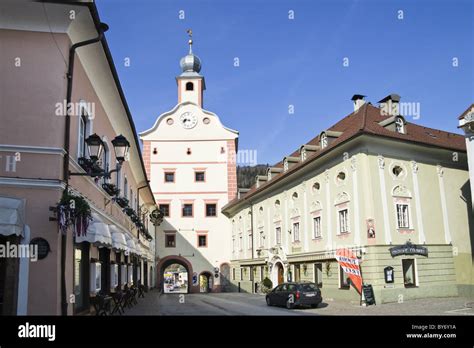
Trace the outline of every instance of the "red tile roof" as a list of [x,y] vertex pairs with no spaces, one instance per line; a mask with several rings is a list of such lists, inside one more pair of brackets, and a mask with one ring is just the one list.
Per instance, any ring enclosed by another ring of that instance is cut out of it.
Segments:
[[[369,103],[366,103],[356,111],[350,114],[326,130],[331,131],[343,132],[340,136],[334,139],[328,146],[313,153],[308,157],[306,161],[298,163],[286,171],[275,175],[271,180],[260,184],[258,190],[254,184],[247,193],[239,199],[234,199],[222,208],[224,210],[234,205],[239,201],[246,199],[251,196],[257,191],[261,192],[284,177],[298,170],[322,155],[330,151],[342,143],[360,134],[368,134],[390,138],[431,146],[464,152],[466,151],[465,138],[461,135],[422,126],[412,123],[406,121],[405,128],[405,133],[399,133],[388,129],[378,124],[392,116],[383,115],[380,109]],[[320,134],[306,143],[312,145],[319,145]],[[300,157],[299,148],[289,156]],[[281,160],[272,167],[283,167],[283,162]]]

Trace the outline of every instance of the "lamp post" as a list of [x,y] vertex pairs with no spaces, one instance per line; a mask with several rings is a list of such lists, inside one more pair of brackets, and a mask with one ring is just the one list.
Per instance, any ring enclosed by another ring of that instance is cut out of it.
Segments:
[[101,158],[104,147],[104,143],[100,136],[94,133],[85,140],[89,154],[89,159],[83,157],[78,163],[87,171],[84,173],[74,173],[69,171],[69,176],[80,176],[103,177],[110,178],[111,174],[119,171],[129,152],[130,144],[126,138],[122,135],[116,136],[112,141],[113,146],[117,163],[116,168],[107,172],[105,169],[100,168],[97,164],[98,160]]

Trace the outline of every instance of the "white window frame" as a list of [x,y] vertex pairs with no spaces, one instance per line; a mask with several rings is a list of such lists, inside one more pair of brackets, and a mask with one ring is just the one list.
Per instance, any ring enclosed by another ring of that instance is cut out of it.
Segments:
[[295,222],[294,223],[293,221],[292,226],[293,242],[300,242],[300,222],[298,221]]
[[396,132],[401,134],[405,134],[405,125],[403,119],[401,117],[397,117],[395,120],[395,128]]
[[[393,197],[394,199],[394,210],[395,228],[398,230],[412,230],[414,229],[413,220],[414,215],[412,213],[412,208],[411,204],[412,198],[410,197]],[[398,214],[397,205],[408,205],[408,227],[399,227]]]
[[[405,203],[397,202],[395,204],[396,213],[396,217],[397,229],[409,229],[411,224],[410,225],[411,220],[410,215],[410,207],[409,203]],[[403,207],[407,207],[405,211],[402,210],[400,213],[399,208],[403,209]],[[405,221],[402,220],[407,220]]]
[[[89,117],[91,113],[87,109],[86,105],[87,105],[85,101],[81,100],[80,103],[80,114],[78,118],[78,131],[77,136],[78,134],[77,153],[77,159],[81,157],[87,157],[87,147],[85,143],[86,138],[92,134],[93,128],[93,119]],[[81,125],[83,118],[82,119],[83,114],[86,121],[85,126],[85,138],[81,130]]]
[[264,248],[265,246],[265,240],[264,231],[260,231],[259,238],[259,246],[260,248]]
[[243,251],[243,237],[241,233],[239,236],[239,251]]
[[252,232],[250,231],[248,231],[247,236],[247,249],[250,250],[252,249]]
[[[343,207],[345,208],[341,208],[337,209],[337,233],[338,235],[350,233],[350,211],[349,207]],[[345,211],[346,210],[347,211],[345,225],[347,226],[346,227],[345,231],[342,231],[341,220],[341,212]]]
[[[316,215],[315,215],[311,218],[313,218],[313,239],[318,239],[322,238],[322,218],[320,214]],[[319,218],[319,226],[318,224],[319,231],[317,231],[316,224],[316,222]],[[319,234],[316,233],[319,232]]]
[[327,147],[328,145],[328,138],[326,133],[323,133],[321,136],[320,142],[321,144],[321,148],[323,149]]
[[301,160],[302,162],[306,160],[307,158],[307,152],[305,148],[303,148],[301,152]]
[[[418,271],[417,266],[417,259],[415,258],[405,258],[401,260],[401,267],[402,271],[403,283],[405,288],[418,287],[419,287]],[[405,276],[403,268],[403,261],[405,260],[413,260],[414,280],[413,278],[414,284],[413,286],[406,286],[405,281]]]
[[280,245],[281,245],[282,240],[281,227],[282,226],[276,226],[275,229],[275,244]]

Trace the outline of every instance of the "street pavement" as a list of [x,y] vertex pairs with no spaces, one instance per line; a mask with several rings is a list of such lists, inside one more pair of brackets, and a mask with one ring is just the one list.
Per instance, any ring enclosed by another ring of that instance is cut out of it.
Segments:
[[380,304],[375,306],[361,307],[358,302],[331,300],[324,300],[316,309],[298,309],[288,310],[284,308],[267,306],[263,295],[256,294],[234,293],[188,294],[162,294],[155,289],[146,293],[145,298],[138,299],[138,304],[130,309],[126,309],[125,315],[214,315],[218,316],[265,315],[287,315],[291,316],[298,315],[308,316],[315,315],[436,315],[467,315],[474,316],[474,299],[462,298],[438,298],[414,300],[401,303]]

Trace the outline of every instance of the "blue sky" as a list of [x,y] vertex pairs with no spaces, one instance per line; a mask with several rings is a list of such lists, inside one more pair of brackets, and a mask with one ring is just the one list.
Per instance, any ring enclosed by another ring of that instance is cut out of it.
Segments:
[[[275,163],[353,110],[351,99],[353,94],[363,94],[374,104],[390,93],[400,94],[402,102],[419,102],[421,118],[414,120],[408,116],[408,121],[457,133],[457,118],[474,100],[474,6],[471,0],[361,0],[357,1],[343,0],[320,1],[312,0],[97,0],[100,18],[111,27],[106,35],[126,97],[139,132],[149,128],[160,114],[172,108],[177,102],[176,76],[180,74],[179,59],[188,52],[186,28],[192,28],[194,36],[193,50],[201,59],[207,88],[204,98],[204,108],[216,113],[225,125],[240,132],[239,149],[257,150],[259,163]],[[349,58],[349,66],[343,67],[343,58]],[[185,20],[179,18],[179,10],[184,10]],[[240,67],[233,67],[236,56],[240,62]],[[294,114],[288,113],[289,105],[294,105]],[[123,63],[126,58],[131,59],[129,68]],[[294,11],[294,19],[288,19],[290,10]],[[457,58],[458,66],[453,68],[453,58]],[[399,19],[399,10],[403,10],[403,19]]]

